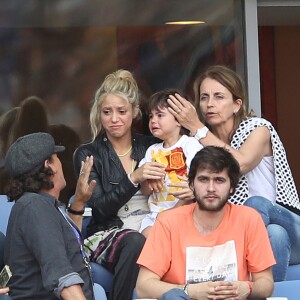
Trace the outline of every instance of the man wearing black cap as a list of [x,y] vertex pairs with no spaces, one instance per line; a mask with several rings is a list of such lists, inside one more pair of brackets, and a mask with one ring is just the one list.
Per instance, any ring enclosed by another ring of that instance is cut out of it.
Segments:
[[58,201],[60,191],[66,186],[61,163],[56,153],[63,151],[64,147],[55,145],[52,136],[46,133],[33,133],[20,138],[9,148],[5,160],[5,167],[11,178],[7,193],[9,201],[17,201],[12,209],[8,224],[5,251],[5,262],[10,268],[13,275],[9,283],[10,295],[13,299],[37,299],[41,300],[64,299],[80,300],[85,299],[94,299],[92,283],[89,271],[89,266],[82,248],[80,230],[85,202],[89,199],[95,186],[95,181],[88,183],[89,173],[93,163],[93,158],[89,157],[83,162],[75,196],[75,200],[69,211],[71,218],[67,215],[63,205]]

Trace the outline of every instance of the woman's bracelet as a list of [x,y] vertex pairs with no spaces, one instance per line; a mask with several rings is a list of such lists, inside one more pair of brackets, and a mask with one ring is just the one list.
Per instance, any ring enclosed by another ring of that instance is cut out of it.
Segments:
[[138,186],[138,184],[133,182],[133,180],[131,178],[131,173],[128,173],[128,178],[133,185],[133,186],[137,188]]

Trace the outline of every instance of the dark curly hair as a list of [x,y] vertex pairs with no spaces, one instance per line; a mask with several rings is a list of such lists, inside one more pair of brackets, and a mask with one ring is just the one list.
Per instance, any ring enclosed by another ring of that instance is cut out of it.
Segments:
[[25,174],[20,176],[16,178],[11,178],[5,189],[6,194],[8,198],[8,201],[12,202],[13,201],[17,201],[25,192],[29,192],[38,193],[42,189],[50,190],[55,186],[51,178],[54,174],[53,169],[42,166],[40,169],[33,173]]

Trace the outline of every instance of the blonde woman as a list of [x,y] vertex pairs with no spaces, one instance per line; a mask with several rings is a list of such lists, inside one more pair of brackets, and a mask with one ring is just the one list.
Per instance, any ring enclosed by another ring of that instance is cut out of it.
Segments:
[[143,246],[145,239],[138,231],[142,220],[149,211],[147,203],[147,197],[142,195],[140,191],[140,183],[148,179],[161,180],[165,175],[164,166],[156,162],[144,164],[141,168],[137,168],[139,161],[143,158],[148,147],[158,140],[152,137],[139,134],[133,132],[133,124],[141,115],[139,107],[139,91],[135,80],[130,72],[125,70],[120,70],[108,75],[96,93],[95,98],[90,114],[90,123],[92,131],[92,142],[81,146],[75,151],[74,158],[75,169],[78,175],[80,174],[80,161],[89,154],[94,156],[94,164],[89,178],[96,180],[97,184],[88,204],[92,209],[92,219],[87,229],[88,236],[93,236],[99,232],[106,233],[107,236],[94,251],[90,259],[101,264],[113,273],[113,287],[110,295],[110,299],[132,300],[132,293],[136,283],[138,268],[136,261]]

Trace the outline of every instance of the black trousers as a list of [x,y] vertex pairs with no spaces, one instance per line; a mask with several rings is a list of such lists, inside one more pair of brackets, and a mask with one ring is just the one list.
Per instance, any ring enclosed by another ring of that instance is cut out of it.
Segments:
[[132,300],[133,291],[136,285],[136,282],[139,270],[139,267],[136,262],[139,256],[145,242],[145,237],[141,234],[137,232],[132,232],[125,235],[119,243],[115,250],[114,256],[113,285],[112,290],[109,295],[109,300]]

